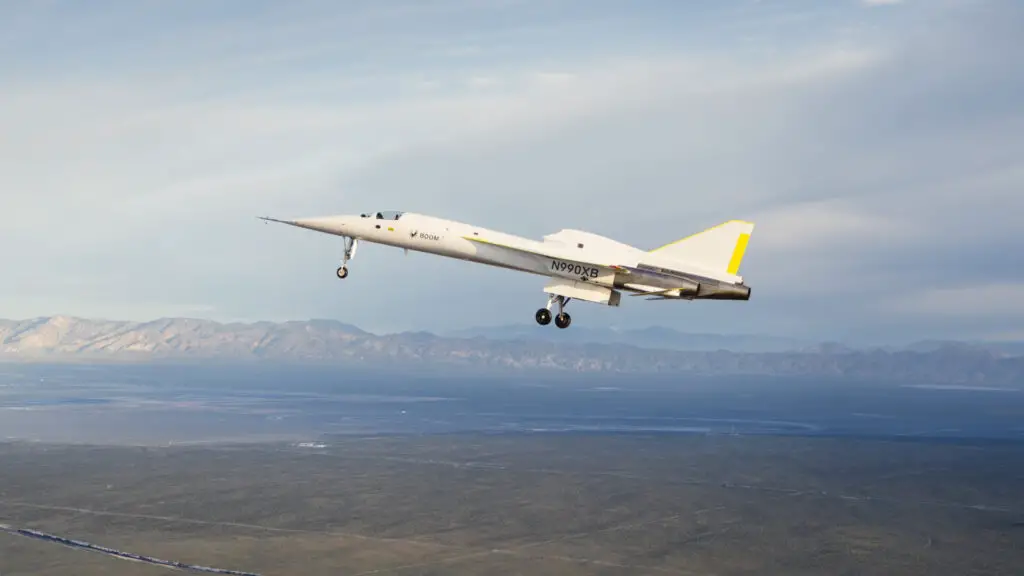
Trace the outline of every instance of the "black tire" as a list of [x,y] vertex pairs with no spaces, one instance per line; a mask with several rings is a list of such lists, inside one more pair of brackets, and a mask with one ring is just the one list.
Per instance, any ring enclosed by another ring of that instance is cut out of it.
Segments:
[[571,323],[571,316],[567,313],[563,312],[555,317],[555,323],[558,328],[563,329],[568,328]]
[[535,317],[537,323],[543,326],[548,324],[552,321],[552,316],[549,310],[542,308],[537,311]]

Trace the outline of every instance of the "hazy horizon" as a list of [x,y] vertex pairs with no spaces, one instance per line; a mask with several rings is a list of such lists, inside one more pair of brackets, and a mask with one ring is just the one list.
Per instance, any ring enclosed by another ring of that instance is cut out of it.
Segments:
[[374,336],[386,336],[421,333],[426,333],[445,338],[454,337],[473,337],[480,335],[503,337],[510,336],[524,336],[556,341],[603,341],[615,335],[635,335],[642,334],[655,337],[711,337],[717,339],[755,339],[791,344],[794,348],[833,344],[858,348],[898,348],[925,344],[944,343],[991,345],[1009,345],[1024,344],[1024,338],[1000,337],[970,339],[966,338],[925,338],[906,340],[895,339],[877,340],[835,340],[794,337],[766,332],[698,332],[663,324],[624,326],[613,324],[577,327],[572,331],[553,331],[529,322],[472,325],[443,329],[414,328],[376,331],[342,319],[320,317],[273,320],[222,320],[206,318],[199,316],[167,316],[135,319],[131,318],[87,317],[68,314],[54,314],[24,318],[0,318],[0,321],[25,322],[58,320],[62,318],[89,321],[138,324],[144,324],[168,320],[207,321],[223,325],[241,324],[240,325],[331,322],[335,322],[357,329]]

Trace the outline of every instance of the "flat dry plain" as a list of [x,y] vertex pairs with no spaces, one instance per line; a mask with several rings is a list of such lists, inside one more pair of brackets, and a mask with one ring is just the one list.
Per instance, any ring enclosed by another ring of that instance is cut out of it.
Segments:
[[[690,574],[697,575],[1021,574],[1024,567],[1024,451],[1020,445],[959,445],[844,439],[720,436],[562,435],[466,435],[453,435],[332,439],[321,449],[279,444],[149,448],[0,444],[0,522],[152,557],[265,575],[465,575]],[[181,574],[176,571],[0,532],[0,574],[100,576]]]

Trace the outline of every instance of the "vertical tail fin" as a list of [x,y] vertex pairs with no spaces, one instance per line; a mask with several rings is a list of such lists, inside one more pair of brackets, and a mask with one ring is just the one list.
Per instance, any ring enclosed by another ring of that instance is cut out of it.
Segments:
[[672,260],[692,264],[710,271],[737,275],[748,243],[754,227],[754,223],[738,220],[732,220],[652,250],[649,253],[665,257]]

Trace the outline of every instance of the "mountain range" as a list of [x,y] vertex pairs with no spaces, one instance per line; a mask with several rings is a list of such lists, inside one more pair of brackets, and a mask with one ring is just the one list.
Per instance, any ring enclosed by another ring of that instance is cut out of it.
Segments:
[[42,362],[241,361],[292,362],[453,370],[459,367],[490,371],[539,369],[596,373],[660,373],[722,375],[828,376],[943,384],[1024,385],[1024,355],[963,343],[935,342],[904,350],[852,349],[837,345],[816,345],[765,336],[734,336],[685,334],[666,329],[627,331],[593,329],[565,339],[520,327],[478,329],[443,335],[419,332],[378,335],[335,320],[239,323],[225,323],[189,318],[166,318],[145,322],[99,320],[58,316],[21,320],[0,320],[0,360]]
[[726,350],[738,352],[785,352],[812,348],[817,344],[811,341],[767,335],[745,334],[731,335],[681,332],[670,328],[658,326],[635,329],[624,329],[609,327],[574,326],[568,330],[554,330],[535,324],[523,325],[509,325],[489,327],[476,327],[443,332],[443,336],[458,338],[482,338],[499,341],[519,340],[540,341],[563,344],[607,344],[628,345],[643,348],[688,351],[709,351]]

